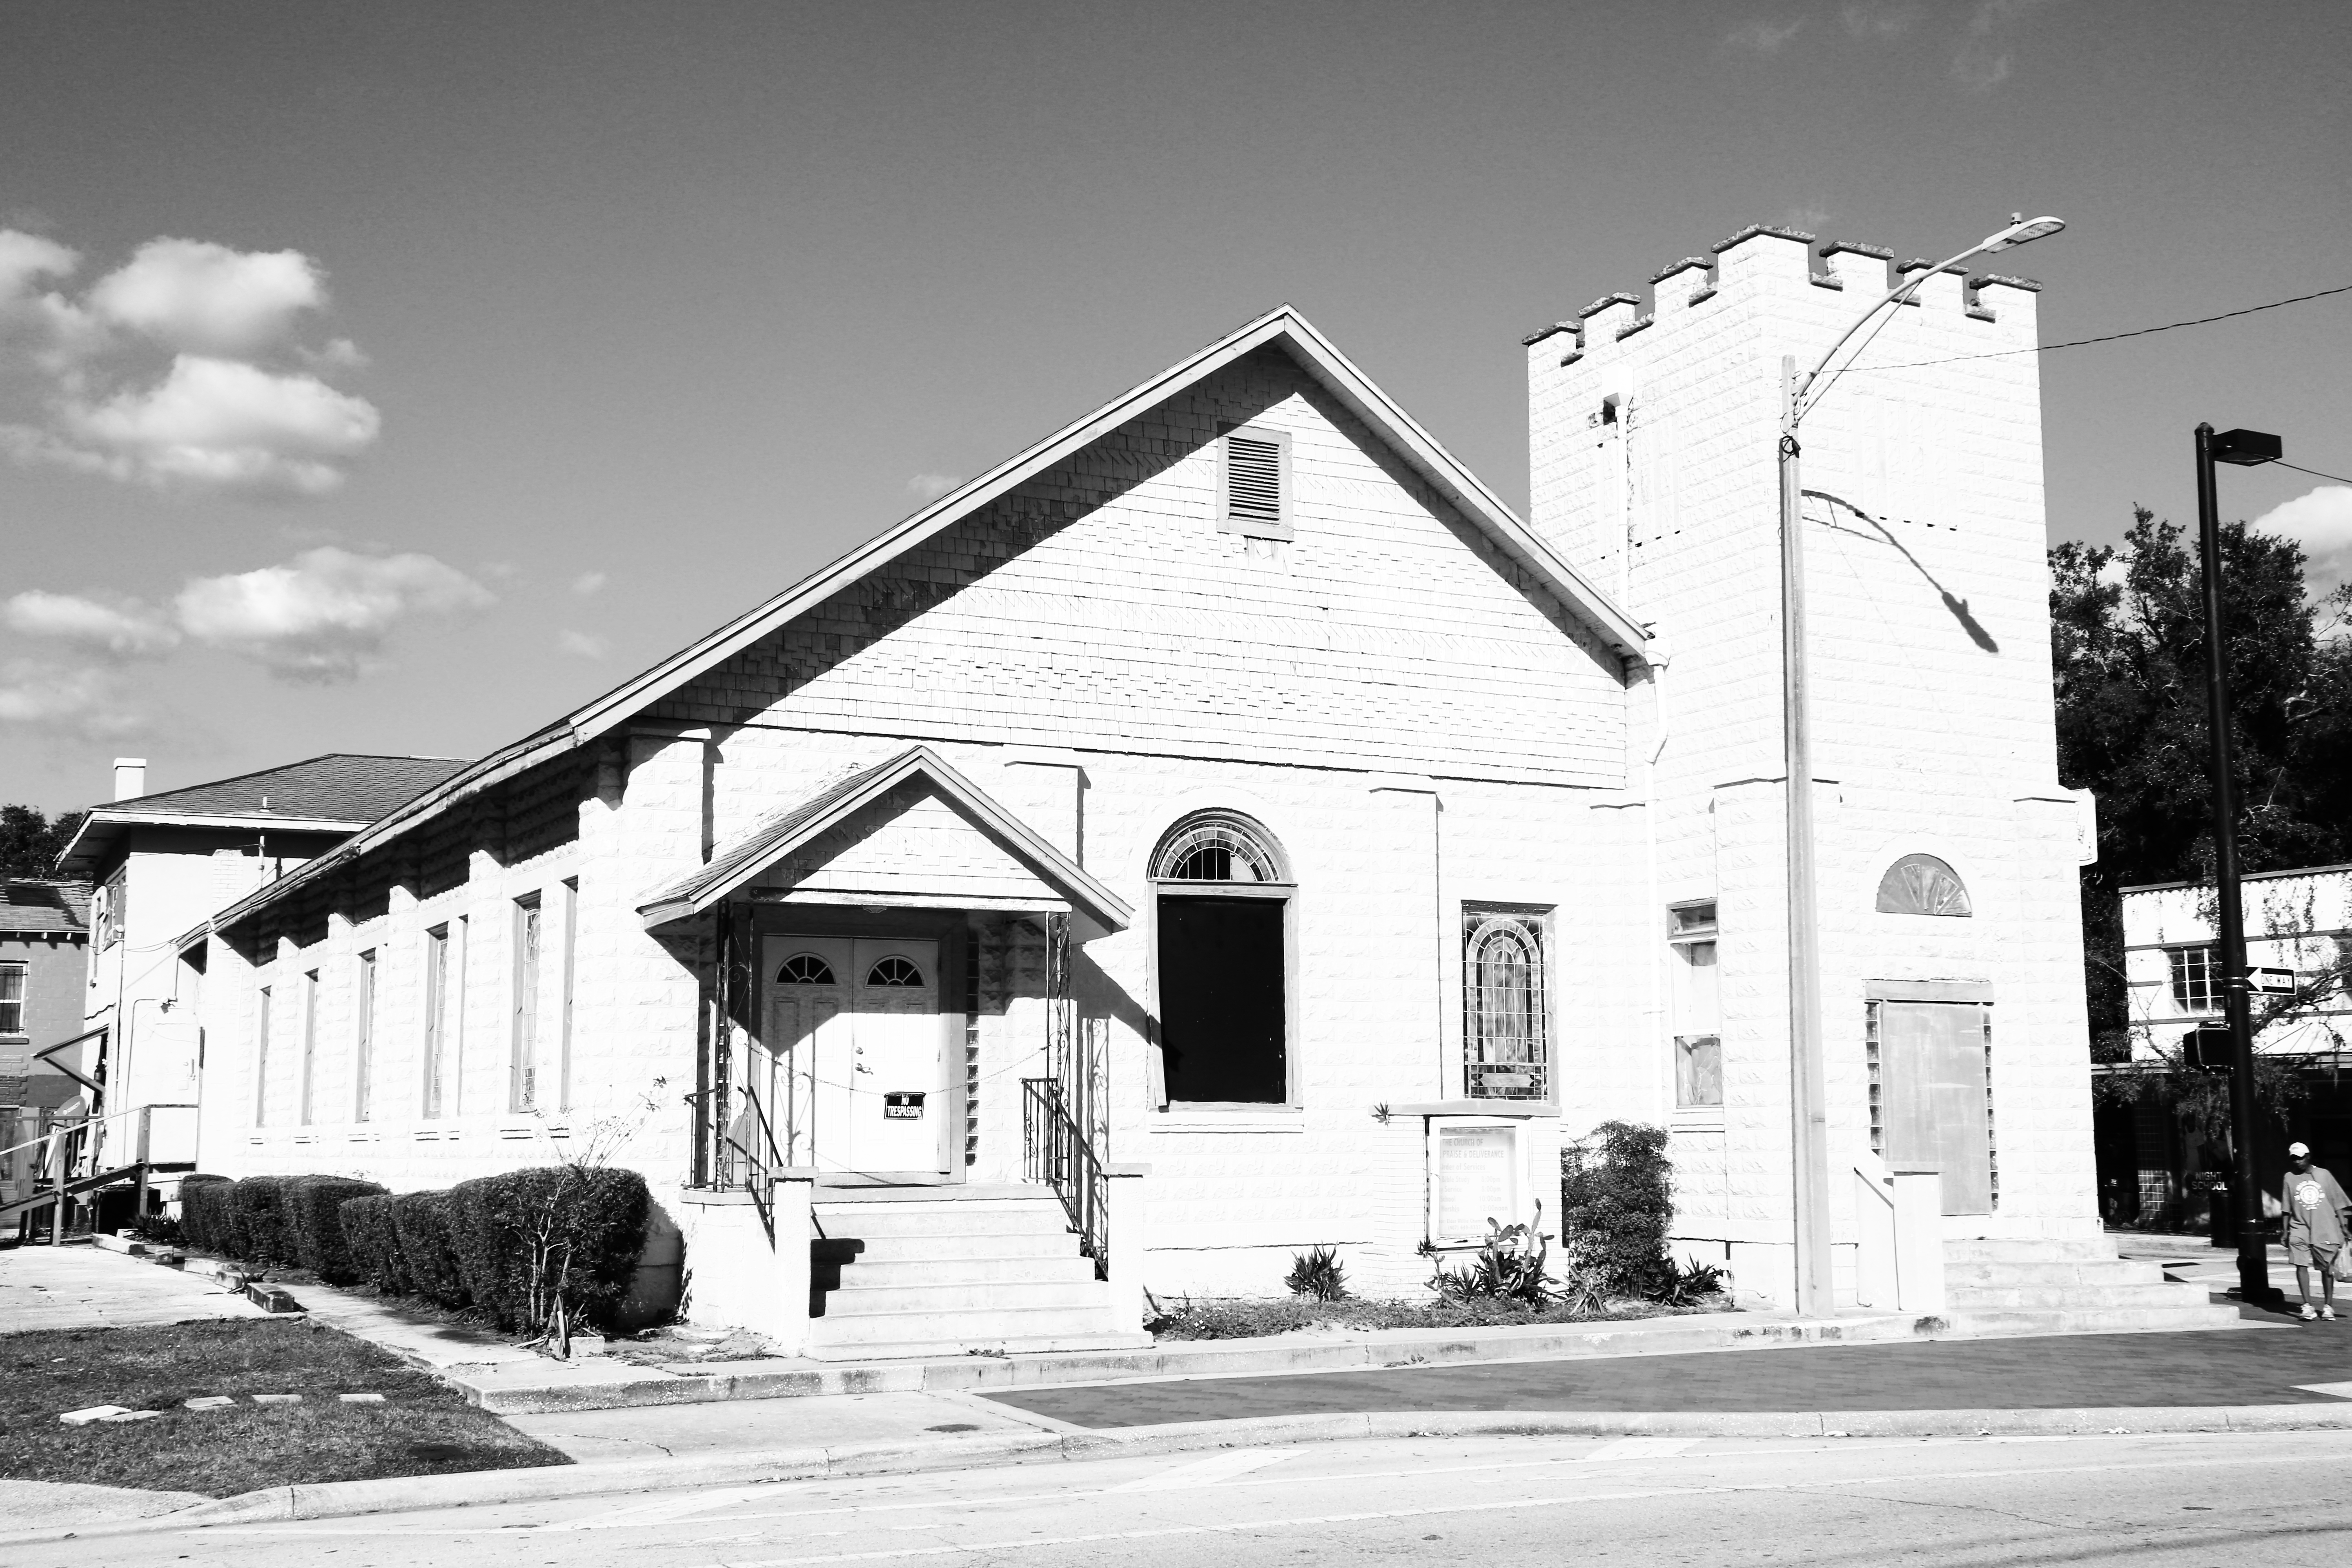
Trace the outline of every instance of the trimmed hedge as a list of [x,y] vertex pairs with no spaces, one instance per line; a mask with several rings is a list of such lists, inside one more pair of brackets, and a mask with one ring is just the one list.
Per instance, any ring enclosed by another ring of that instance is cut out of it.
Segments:
[[453,1242],[448,1194],[438,1192],[400,1194],[392,1200],[392,1215],[403,1264],[415,1292],[450,1308],[465,1307],[470,1300]]
[[489,1310],[504,1328],[543,1329],[560,1298],[573,1323],[605,1325],[627,1291],[646,1240],[651,1204],[643,1178],[635,1172],[549,1165],[463,1182],[449,1193],[458,1261],[477,1304]]
[[342,1176],[313,1174],[287,1179],[284,1190],[284,1224],[299,1265],[330,1284],[349,1284],[360,1277],[345,1237],[339,1212],[342,1204],[352,1198],[385,1194],[386,1189],[376,1184]]
[[293,1177],[262,1175],[238,1179],[230,1194],[230,1206],[236,1255],[259,1266],[293,1266],[299,1261],[287,1222],[287,1189]]
[[339,1215],[342,1237],[356,1275],[388,1295],[413,1293],[416,1289],[409,1275],[399,1243],[392,1208],[396,1200],[388,1194],[347,1197],[341,1201]]
[[234,1184],[232,1179],[214,1174],[194,1173],[183,1177],[179,1187],[183,1237],[187,1245],[215,1252],[232,1253],[227,1209],[229,1194]]

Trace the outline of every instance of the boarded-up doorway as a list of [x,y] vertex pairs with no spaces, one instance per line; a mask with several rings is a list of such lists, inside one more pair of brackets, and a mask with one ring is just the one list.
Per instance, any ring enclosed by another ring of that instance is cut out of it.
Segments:
[[1948,1215],[1989,1215],[1995,1205],[1995,1173],[1988,1068],[1990,1007],[1976,1003],[1883,1000],[1871,1003],[1874,1016],[1873,1067],[1874,1145],[1889,1166],[1936,1166],[1941,1173],[1942,1212]]

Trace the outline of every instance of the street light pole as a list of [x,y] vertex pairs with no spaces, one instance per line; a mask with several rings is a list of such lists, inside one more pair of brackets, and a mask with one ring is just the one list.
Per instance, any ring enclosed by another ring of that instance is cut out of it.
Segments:
[[2226,1019],[2231,1040],[2230,1098],[2240,1300],[2250,1304],[2274,1306],[2279,1297],[2270,1285],[2255,1163],[2254,1063],[2250,995],[2235,833],[2237,818],[2233,775],[2231,692],[2223,618],[2216,460],[2248,466],[2276,460],[2284,454],[2277,437],[2239,429],[2217,436],[2210,423],[2198,425],[2195,438],[2207,682],[2210,715],[2210,756],[2220,953],[2223,973]]
[[1896,286],[1856,319],[1801,380],[1792,356],[1782,358],[1782,410],[1778,440],[1784,718],[1785,859],[1788,934],[1795,1310],[1805,1317],[1827,1316],[1834,1310],[1825,1048],[1822,1020],[1821,964],[1805,610],[1800,426],[1834,381],[1812,390],[1839,351],[1880,313],[1912,298],[1927,279],[1980,255],[2004,250],[2063,229],[2063,220],[2047,216],[2026,221],[2021,213],[2005,228]]

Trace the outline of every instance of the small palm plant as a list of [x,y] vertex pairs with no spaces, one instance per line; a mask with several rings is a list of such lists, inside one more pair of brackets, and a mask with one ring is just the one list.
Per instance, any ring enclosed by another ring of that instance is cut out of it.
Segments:
[[1295,1255],[1293,1267],[1284,1281],[1294,1294],[1311,1297],[1321,1301],[1337,1301],[1346,1299],[1348,1294],[1343,1266],[1339,1260],[1334,1247],[1319,1246],[1304,1254]]

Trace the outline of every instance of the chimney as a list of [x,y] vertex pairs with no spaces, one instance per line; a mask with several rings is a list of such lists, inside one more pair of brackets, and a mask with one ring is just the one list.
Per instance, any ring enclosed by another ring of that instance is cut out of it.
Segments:
[[113,763],[114,779],[113,797],[117,802],[142,796],[145,792],[146,760],[142,758],[116,758]]

